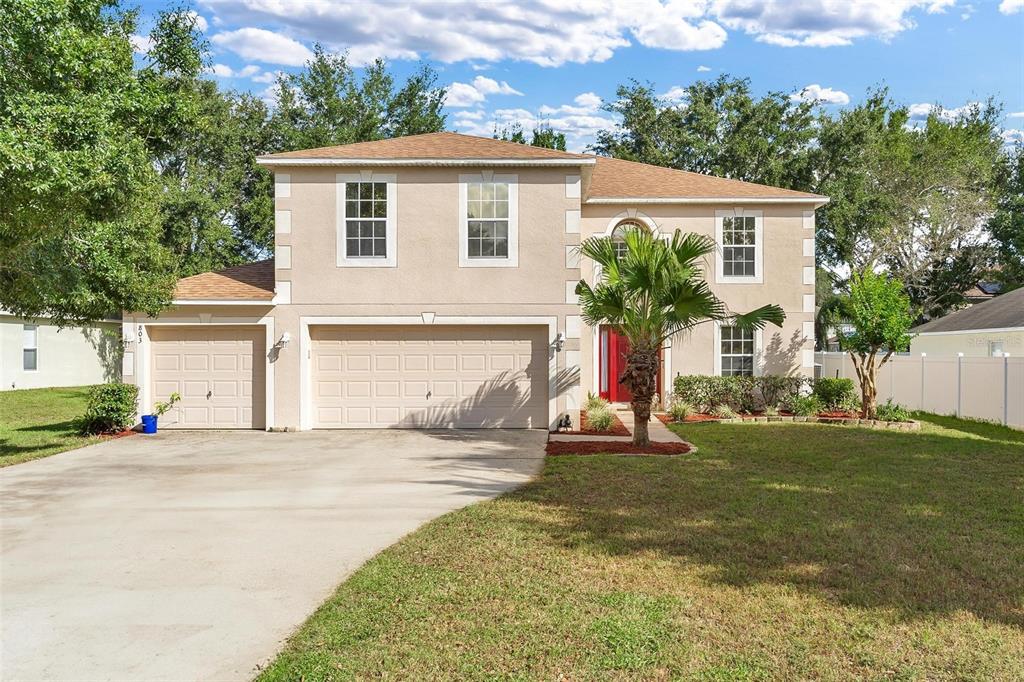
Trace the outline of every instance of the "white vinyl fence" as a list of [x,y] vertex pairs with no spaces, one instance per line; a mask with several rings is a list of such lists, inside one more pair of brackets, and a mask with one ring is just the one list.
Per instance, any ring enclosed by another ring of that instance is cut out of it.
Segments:
[[[910,409],[993,421],[1024,430],[1024,357],[991,357],[929,356],[922,354],[915,356],[901,355],[892,357],[879,371],[877,378],[878,399],[880,404],[890,399]],[[820,366],[820,377],[849,377],[857,382],[855,370],[848,354],[837,352],[815,352],[815,363]]]

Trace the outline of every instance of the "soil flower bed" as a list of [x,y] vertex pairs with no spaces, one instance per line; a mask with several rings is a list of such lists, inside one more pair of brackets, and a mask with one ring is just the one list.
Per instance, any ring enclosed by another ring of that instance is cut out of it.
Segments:
[[648,446],[638,447],[629,442],[577,440],[579,441],[549,441],[546,447],[546,454],[551,455],[582,455],[605,454],[641,455],[678,455],[690,452],[690,446],[682,442],[651,442]]
[[590,436],[594,435],[613,436],[630,436],[631,434],[619,418],[619,417],[612,412],[613,422],[610,428],[604,431],[591,429],[588,424],[586,418],[586,411],[581,411],[580,416],[580,428],[576,431],[558,431],[562,435],[567,435]]

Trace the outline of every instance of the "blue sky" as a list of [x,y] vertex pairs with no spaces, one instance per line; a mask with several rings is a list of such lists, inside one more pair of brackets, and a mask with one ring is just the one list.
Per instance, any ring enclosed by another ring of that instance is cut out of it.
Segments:
[[[451,129],[488,136],[496,124],[548,122],[568,135],[570,148],[581,149],[593,140],[594,131],[616,123],[599,105],[614,96],[616,86],[632,78],[653,82],[658,92],[675,102],[674,88],[724,73],[750,78],[755,91],[781,90],[815,98],[832,110],[858,103],[871,85],[886,84],[894,97],[922,118],[934,102],[952,110],[991,95],[1005,105],[1004,136],[1008,141],[1024,140],[1024,0],[628,0],[525,0],[514,2],[465,2],[458,0],[424,0],[416,3],[303,0],[193,0],[213,50],[213,77],[229,88],[264,94],[278,71],[296,71],[316,41],[333,51],[347,51],[356,65],[380,57],[388,58],[400,78],[426,61],[438,71],[441,83],[449,87],[448,124]],[[143,23],[167,3],[146,0],[142,3]]]

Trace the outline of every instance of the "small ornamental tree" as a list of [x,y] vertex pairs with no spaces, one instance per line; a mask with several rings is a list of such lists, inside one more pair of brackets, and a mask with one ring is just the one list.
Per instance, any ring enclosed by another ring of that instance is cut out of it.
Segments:
[[836,311],[844,321],[852,326],[854,331],[847,335],[839,335],[840,348],[850,354],[860,384],[864,417],[870,419],[876,418],[877,408],[877,393],[876,378],[877,372],[891,357],[894,353],[908,348],[912,337],[908,331],[915,318],[910,307],[910,299],[902,283],[885,275],[867,271],[852,276],[849,295],[840,298]]
[[624,234],[625,253],[620,253],[611,237],[592,237],[581,243],[580,252],[601,268],[594,287],[582,280],[576,287],[583,319],[589,326],[608,325],[628,339],[629,347],[624,370],[618,380],[628,388],[632,395],[631,405],[635,419],[633,443],[641,447],[649,444],[648,423],[660,365],[659,352],[667,338],[705,322],[719,321],[745,329],[762,329],[768,322],[780,326],[786,316],[780,306],[769,304],[744,314],[732,313],[712,292],[704,277],[702,261],[716,250],[715,241],[706,236],[676,231],[670,240],[660,239],[641,229],[627,229]]

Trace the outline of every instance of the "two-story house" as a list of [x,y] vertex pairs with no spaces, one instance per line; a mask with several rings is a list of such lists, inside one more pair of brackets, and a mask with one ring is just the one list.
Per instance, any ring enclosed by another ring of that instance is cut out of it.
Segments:
[[616,380],[625,344],[612,330],[583,325],[574,290],[580,278],[594,278],[592,263],[582,262],[575,247],[590,235],[617,236],[625,226],[638,226],[664,236],[680,230],[711,235],[720,247],[706,268],[713,290],[736,312],[775,302],[787,311],[785,326],[752,333],[710,323],[673,339],[664,351],[661,391],[668,394],[675,374],[813,373],[814,209],[828,200],[821,196],[624,161],[449,133],[437,133],[264,156],[258,161],[275,173],[275,259],[181,279],[172,308],[157,318],[126,314],[124,378],[140,385],[142,412],[177,390],[183,401],[161,421],[164,427],[205,428],[551,427],[567,411],[577,424],[579,405],[589,391],[623,402],[630,397]]

